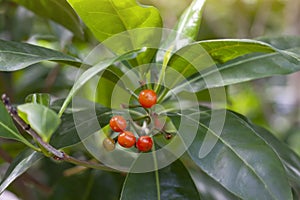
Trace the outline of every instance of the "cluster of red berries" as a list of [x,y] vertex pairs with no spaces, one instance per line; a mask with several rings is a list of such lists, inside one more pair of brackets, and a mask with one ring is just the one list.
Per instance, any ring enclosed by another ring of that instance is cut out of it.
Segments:
[[[147,152],[151,150],[153,145],[153,141],[151,137],[147,135],[138,137],[137,141],[135,135],[131,132],[130,131],[126,131],[127,124],[125,119],[121,116],[117,115],[112,117],[109,124],[111,129],[116,132],[120,132],[119,133],[117,140],[118,142],[122,147],[129,148],[133,147],[135,145],[138,150],[142,152]],[[157,97],[155,92],[152,90],[147,89],[140,92],[138,100],[142,107],[146,108],[150,108],[154,105],[155,105],[157,101]]]

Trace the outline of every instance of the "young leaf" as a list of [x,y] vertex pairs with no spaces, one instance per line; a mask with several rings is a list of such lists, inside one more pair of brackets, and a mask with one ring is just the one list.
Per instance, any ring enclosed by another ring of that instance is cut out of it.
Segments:
[[[165,49],[164,50],[168,49],[172,46],[174,47],[173,51],[175,51],[192,42],[197,39],[198,34],[200,27],[204,5],[206,0],[194,0],[191,4],[184,12],[180,17],[174,29],[174,32],[171,32],[167,39],[163,43],[161,49]],[[162,54],[157,56],[158,58],[163,57],[164,52],[166,51],[162,51],[157,54]]]
[[0,194],[17,178],[25,172],[38,161],[42,158],[43,158],[43,155],[42,154],[32,150],[28,149],[19,154],[13,161],[10,165],[0,184]]
[[25,100],[26,103],[34,103],[43,105],[47,107],[49,107],[50,103],[50,95],[45,93],[34,93],[36,94],[31,94],[26,97]]
[[[130,50],[140,49],[143,47],[158,47],[160,40],[161,30],[156,28],[162,28],[162,21],[159,13],[157,9],[153,7],[139,5],[136,0],[124,0],[120,1],[116,0],[68,0],[68,1],[91,31],[100,42],[104,42],[104,45],[118,55],[124,54]],[[136,58],[139,64],[145,63],[149,63],[153,56],[155,51],[150,49]]]
[[[194,0],[191,4],[184,12],[181,16],[175,28],[175,29],[178,33],[182,34],[187,37],[196,41],[200,27],[202,16],[203,11],[205,2],[205,0]],[[173,38],[176,39],[176,38],[177,37]]]
[[162,23],[160,15],[157,9],[153,7],[148,7],[139,5],[135,0],[125,0],[121,1],[111,0],[67,0],[70,4],[75,10],[81,18],[90,29],[99,41],[103,41],[115,34],[117,34],[129,30],[137,28],[157,27],[161,27],[161,23]]
[[[120,199],[122,200],[159,199],[166,199],[171,200],[175,199],[188,200],[195,200],[200,199],[199,194],[189,174],[186,169],[180,161],[176,161],[165,168],[161,169],[157,172],[139,173],[128,173],[128,174],[124,183],[123,188]],[[156,177],[155,173],[158,173],[158,177]]]
[[66,1],[67,0],[41,0],[37,1],[17,0],[12,0],[32,11],[37,14],[41,16],[52,20],[62,25],[74,33],[77,37],[82,38],[83,38],[83,32],[81,24],[77,15],[72,8]]
[[[276,153],[262,140],[248,124],[240,118],[230,112],[218,111],[214,111],[214,117],[226,116],[224,125],[220,133],[213,130],[213,126],[209,127],[209,124],[220,123],[219,121],[214,122],[210,111],[201,117],[198,132],[193,142],[187,151],[191,157],[198,166],[211,177],[217,181],[229,191],[241,198],[246,199],[283,199],[292,200],[292,194],[284,168]],[[204,157],[199,157],[200,148],[208,144],[213,145],[211,151]],[[178,117],[171,117],[174,124],[179,126]],[[194,115],[183,116],[193,121]],[[210,140],[205,140],[206,137],[210,137]],[[213,139],[217,141],[214,146]],[[207,141],[207,144],[202,143]]]
[[80,60],[71,56],[62,53],[57,51],[29,44],[9,41],[0,40],[0,55],[1,59],[0,62],[0,71],[14,71],[22,69],[27,67],[33,64],[43,61],[48,61],[46,60],[68,64],[73,65],[78,67],[82,64]]
[[16,127],[13,122],[11,117],[8,113],[5,107],[1,101],[0,103],[0,137],[17,140],[21,142],[34,149],[37,149],[37,147],[36,147],[29,142],[21,135]]
[[47,107],[40,104],[30,103],[26,103],[28,104],[19,105],[18,108],[18,112],[21,118],[31,126],[31,128],[35,130],[42,138],[45,142],[48,142],[54,132],[58,127],[60,123],[60,119],[56,113],[52,110]]

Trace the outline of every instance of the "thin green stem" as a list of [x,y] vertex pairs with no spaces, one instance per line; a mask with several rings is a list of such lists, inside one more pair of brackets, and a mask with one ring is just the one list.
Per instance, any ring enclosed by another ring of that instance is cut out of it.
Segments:
[[154,162],[155,174],[156,183],[157,195],[157,199],[160,200],[161,200],[160,182],[159,176],[158,165],[156,153],[155,149],[155,145],[153,145],[152,150],[153,158]]

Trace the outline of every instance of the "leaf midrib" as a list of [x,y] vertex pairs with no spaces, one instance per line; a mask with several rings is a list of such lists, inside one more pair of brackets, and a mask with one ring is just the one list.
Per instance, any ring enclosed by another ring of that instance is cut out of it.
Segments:
[[[188,119],[193,121],[197,123],[201,126],[206,129],[222,142],[225,146],[229,149],[245,164],[247,168],[249,168],[252,172],[263,184],[270,195],[275,199],[277,199],[271,192],[268,186],[263,180],[263,178],[258,174],[256,172],[252,166],[237,153],[232,147],[232,146],[225,141],[218,135],[212,130],[204,124],[198,121],[196,121],[192,118],[182,115],[183,117],[187,117]],[[191,154],[189,150],[188,152]],[[213,178],[216,180],[214,177]]]

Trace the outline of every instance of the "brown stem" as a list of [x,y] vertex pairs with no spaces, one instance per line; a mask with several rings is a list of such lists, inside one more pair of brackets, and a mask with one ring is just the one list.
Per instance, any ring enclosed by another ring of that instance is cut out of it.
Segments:
[[80,160],[69,155],[64,152],[57,149],[48,143],[44,142],[42,139],[35,130],[32,129],[29,124],[28,124],[21,118],[19,116],[16,109],[12,106],[9,99],[6,94],[2,94],[2,100],[8,112],[12,117],[17,124],[31,136],[35,139],[37,143],[50,153],[52,157],[56,160],[64,161],[78,165],[84,166],[90,168],[99,169],[108,171],[119,172],[116,170],[108,167],[100,163],[96,163],[87,161]]

